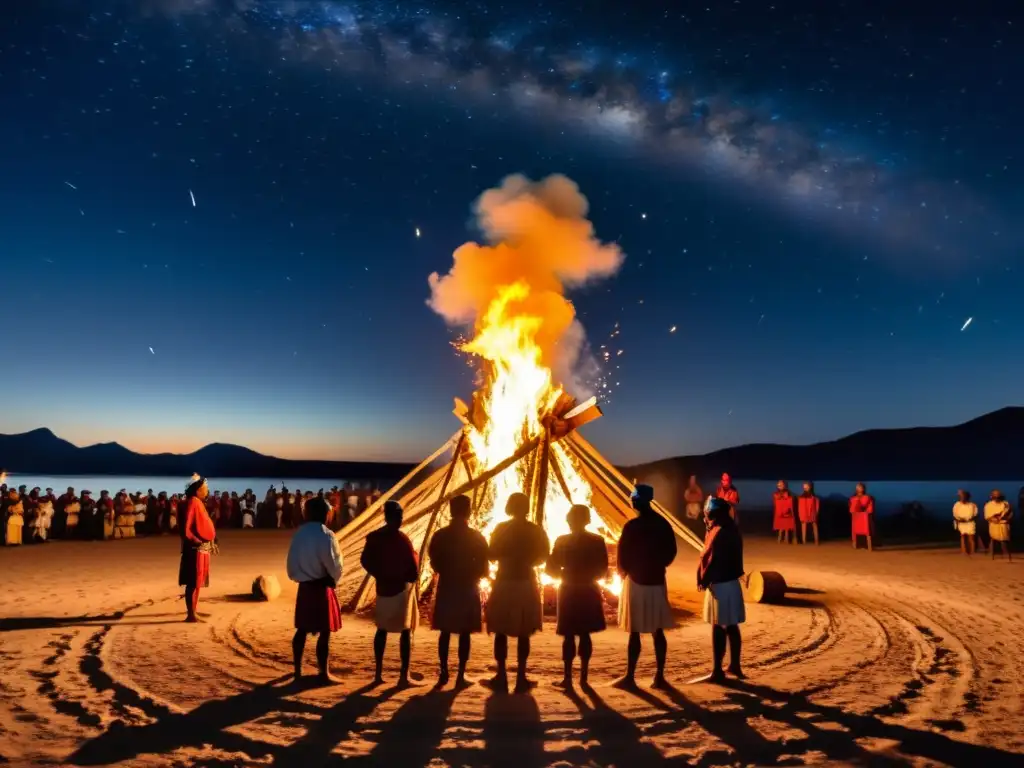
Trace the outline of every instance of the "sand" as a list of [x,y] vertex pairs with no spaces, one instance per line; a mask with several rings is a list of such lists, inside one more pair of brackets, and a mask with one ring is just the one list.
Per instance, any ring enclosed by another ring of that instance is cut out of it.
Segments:
[[[794,589],[783,606],[750,605],[744,630],[747,683],[722,687],[684,684],[708,669],[709,629],[699,621],[699,597],[691,585],[695,552],[683,548],[670,585],[684,612],[680,628],[669,634],[671,691],[622,692],[605,684],[624,670],[625,636],[615,628],[595,637],[592,691],[565,694],[550,685],[560,674],[559,642],[550,626],[534,641],[533,672],[540,684],[530,696],[496,696],[480,685],[462,691],[396,690],[397,642],[390,642],[385,686],[372,690],[371,625],[350,616],[334,643],[333,671],[343,683],[330,689],[288,685],[293,587],[283,576],[287,531],[226,531],[202,608],[208,623],[185,626],[177,578],[177,542],[172,537],[97,543],[61,542],[0,552],[0,761],[15,765],[235,766],[242,765],[538,766],[691,764],[696,765],[1024,765],[1024,730],[1020,729],[1024,681],[1024,564],[965,557],[955,550],[911,549],[853,552],[846,541],[805,548],[748,540],[747,567],[780,570]],[[429,683],[434,681],[436,636],[423,629],[416,636],[412,668]],[[260,573],[277,573],[286,589],[279,601],[254,604],[246,596],[253,578]],[[489,642],[482,638],[474,647],[470,674],[485,678],[491,671]],[[651,678],[649,641],[639,669],[643,680]]]

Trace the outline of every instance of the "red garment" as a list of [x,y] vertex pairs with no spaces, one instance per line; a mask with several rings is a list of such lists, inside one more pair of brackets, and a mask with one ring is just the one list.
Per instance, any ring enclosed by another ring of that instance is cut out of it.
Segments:
[[212,542],[216,537],[216,528],[202,501],[197,496],[188,497],[184,523],[179,525],[181,537],[194,547],[206,542]]
[[382,597],[390,597],[400,594],[408,584],[416,583],[418,576],[418,559],[410,539],[400,530],[385,526],[372,532],[366,537],[365,544],[360,560],[362,567],[375,579],[377,594]]
[[850,499],[849,508],[852,520],[851,533],[855,536],[871,536],[873,527],[873,516],[875,509],[874,498],[866,494],[862,496],[855,495]]
[[731,515],[734,520],[738,521],[738,513],[737,508],[740,501],[740,496],[738,491],[735,487],[730,485],[728,488],[719,485],[716,491],[716,497],[727,501],[731,506]]
[[773,530],[778,531],[795,531],[794,498],[789,492],[777,492],[773,494],[774,510],[774,515]]
[[800,522],[809,524],[818,522],[820,507],[820,500],[817,496],[811,495],[801,495],[798,500],[798,513]]
[[179,567],[179,586],[190,587],[197,590],[209,586],[210,566],[210,554],[193,548],[184,548],[181,555]]
[[296,599],[294,618],[294,625],[297,630],[313,634],[323,632],[336,633],[342,626],[341,608],[334,587],[327,579],[299,583]]

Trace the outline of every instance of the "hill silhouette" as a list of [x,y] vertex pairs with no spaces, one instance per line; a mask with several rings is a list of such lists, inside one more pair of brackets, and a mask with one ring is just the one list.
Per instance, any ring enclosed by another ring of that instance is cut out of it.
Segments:
[[134,452],[116,443],[102,443],[81,448],[60,438],[48,429],[43,428],[24,433],[0,436],[0,466],[10,472],[49,475],[103,475],[188,476],[195,472],[214,477],[329,478],[378,481],[384,483],[396,481],[410,470],[413,465],[400,463],[303,460],[289,460],[261,454],[244,447],[227,444],[214,443],[188,454],[142,454]]
[[984,480],[1014,478],[1024,475],[1024,443],[1018,439],[1024,432],[1024,407],[1007,407],[956,426],[866,430],[832,441],[800,446],[769,444],[752,444],[725,449],[703,455],[670,458],[625,468],[628,475],[639,477],[685,478],[691,475],[709,479],[727,471],[735,478],[766,480],[785,478],[792,480]]
[[[676,479],[695,474],[704,479],[726,472],[743,479],[886,480],[973,480],[1014,478],[1024,474],[1024,443],[1016,438],[1024,433],[1024,407],[1007,407],[956,426],[866,430],[832,441],[808,445],[750,444],[701,455],[669,458],[623,468],[628,477]],[[55,435],[50,429],[38,429],[25,433],[0,436],[0,467],[21,474],[186,476],[197,471],[213,477],[251,477],[368,479],[383,482],[400,478],[413,467],[404,463],[289,460],[261,454],[244,447],[215,442],[189,454],[138,454],[114,442],[79,447]]]

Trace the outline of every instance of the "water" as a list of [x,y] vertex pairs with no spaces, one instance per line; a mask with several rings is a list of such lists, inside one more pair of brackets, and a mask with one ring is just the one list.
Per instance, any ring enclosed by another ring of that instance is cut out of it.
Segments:
[[[78,495],[83,490],[90,490],[96,498],[101,490],[109,490],[113,495],[123,488],[129,493],[146,492],[151,489],[155,492],[184,493],[187,478],[132,476],[43,476],[13,474],[7,474],[4,482],[13,487],[24,485],[30,490],[38,486],[41,490],[50,486],[59,497],[70,485]],[[342,487],[347,480],[336,478],[293,478],[285,480],[270,478],[225,478],[209,477],[208,481],[211,491],[224,491],[242,493],[249,488],[261,499],[272,484],[279,489],[283,484],[290,490],[314,491],[327,490],[335,486]],[[365,483],[352,482],[354,487],[366,487]]]
[[[993,488],[1001,490],[1011,504],[1016,507],[1018,491],[1024,484],[1022,480],[976,481],[865,481],[868,493],[874,497],[876,502],[876,513],[882,516],[897,512],[903,504],[916,501],[922,505],[930,516],[938,518],[951,517],[953,505],[956,501],[958,488],[970,491],[974,502],[981,506],[987,501]],[[772,495],[776,488],[776,481],[733,479],[734,484],[741,494],[741,507],[763,508],[772,506]],[[833,496],[849,497],[853,494],[857,481],[821,481],[815,483],[815,492],[823,499]],[[796,495],[802,494],[802,482],[790,482],[790,490]],[[702,486],[706,493],[713,493],[715,486]]]

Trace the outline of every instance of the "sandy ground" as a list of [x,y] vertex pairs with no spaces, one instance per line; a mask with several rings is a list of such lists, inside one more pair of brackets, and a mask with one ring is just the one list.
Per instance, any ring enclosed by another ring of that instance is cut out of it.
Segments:
[[[253,603],[243,597],[257,573],[282,573],[287,532],[226,532],[204,606],[208,623],[185,626],[176,580],[177,542],[170,538],[94,543],[62,543],[0,551],[0,761],[15,765],[233,766],[242,765],[540,766],[597,765],[1024,765],[1024,564],[963,557],[954,550],[910,549],[854,553],[846,542],[807,548],[748,540],[747,567],[780,570],[793,588],[784,606],[750,605],[744,630],[747,683],[721,687],[684,684],[708,667],[709,629],[699,621],[698,597],[692,586],[694,552],[684,548],[673,576],[672,592],[687,612],[669,638],[672,691],[624,693],[605,684],[623,671],[625,636],[615,628],[595,637],[594,690],[567,695],[549,685],[560,673],[559,645],[551,626],[534,643],[533,663],[540,686],[530,696],[498,696],[478,685],[463,691],[370,689],[372,627],[352,617],[334,641],[334,670],[344,684],[326,689],[288,685],[293,585],[275,603]],[[436,674],[435,635],[422,629],[416,636],[413,665],[429,684]],[[489,644],[483,639],[474,646],[470,673],[483,678],[491,668]],[[398,643],[391,642],[387,675],[395,679]],[[641,662],[641,677],[650,678],[650,643]]]

